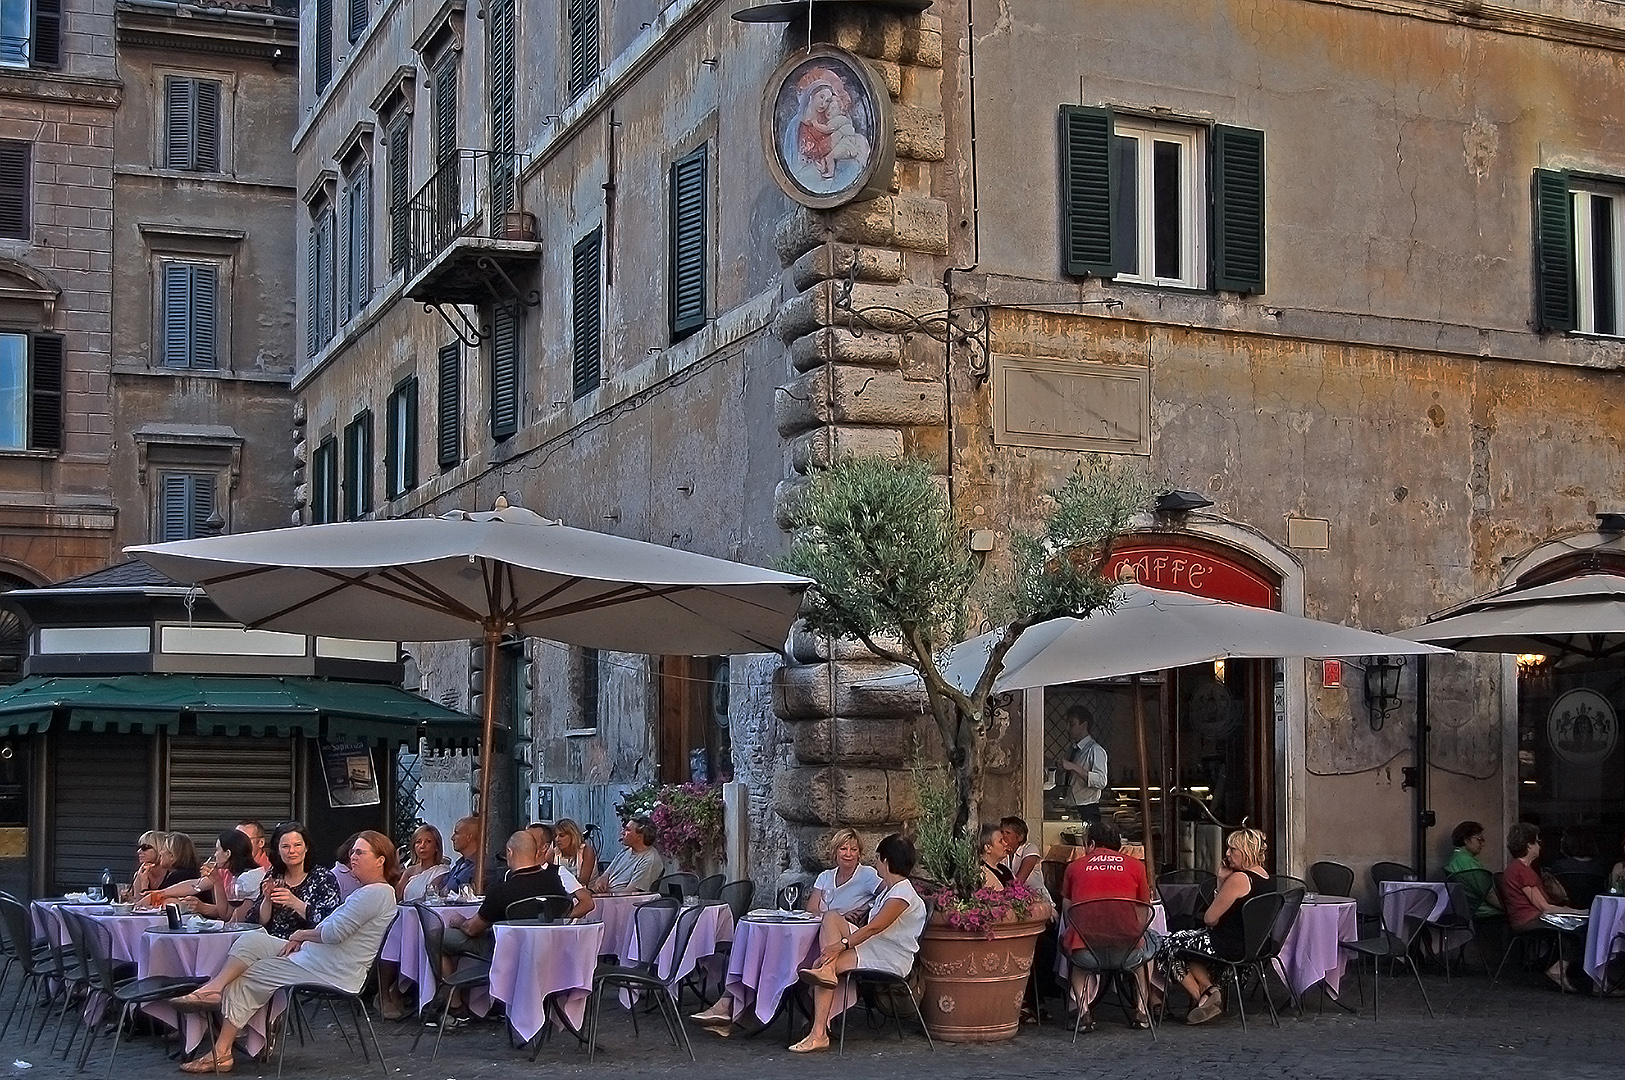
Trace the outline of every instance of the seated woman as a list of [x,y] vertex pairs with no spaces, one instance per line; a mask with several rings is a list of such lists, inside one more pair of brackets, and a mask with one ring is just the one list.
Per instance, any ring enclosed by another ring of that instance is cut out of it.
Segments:
[[[1508,830],[1507,847],[1510,858],[1500,883],[1501,897],[1511,931],[1515,933],[1533,928],[1546,915],[1583,915],[1587,913],[1553,903],[1533,865],[1540,855],[1541,846],[1538,827],[1521,821]],[[1575,991],[1568,978],[1567,967],[1569,961],[1578,957],[1579,945],[1570,932],[1559,933],[1559,955],[1544,974],[1563,991]]]
[[158,850],[158,865],[163,872],[159,882],[154,888],[162,889],[199,878],[200,863],[194,843],[188,834],[177,832],[159,833]]
[[[230,921],[246,910],[263,877],[254,860],[250,838],[233,828],[218,834],[214,856],[199,872],[199,876],[146,894],[144,904],[158,908],[172,900],[204,917]],[[247,898],[241,898],[238,882],[239,877],[245,877],[252,891]]]
[[862,863],[863,847],[858,833],[850,828],[841,828],[833,836],[831,842],[834,855],[835,866],[818,874],[806,905],[807,912],[817,914],[832,911],[839,913],[855,926],[861,926],[866,921],[875,896],[882,886],[880,876],[874,868]]
[[1460,823],[1452,833],[1453,850],[1444,867],[1446,875],[1466,875],[1463,882],[1468,886],[1475,907],[1474,915],[1478,917],[1497,917],[1502,911],[1490,872],[1479,859],[1485,845],[1484,825],[1470,819]]
[[351,894],[359,888],[359,883],[352,873],[349,864],[350,855],[356,843],[363,835],[360,831],[349,836],[338,848],[335,854],[335,862],[331,870],[337,883],[341,899],[348,899]]
[[[1625,857],[1614,865],[1608,877],[1607,886],[1610,893],[1618,894],[1625,893]],[[1622,853],[1625,853],[1625,840],[1622,840]]]
[[865,925],[857,929],[836,911],[826,911],[820,930],[821,952],[813,966],[801,972],[802,980],[813,985],[813,1012],[811,1033],[788,1049],[795,1053],[808,1053],[829,1047],[829,1025],[843,974],[856,968],[884,971],[904,977],[911,971],[918,948],[918,938],[927,918],[927,908],[907,878],[917,861],[914,846],[901,835],[891,834],[877,846],[877,863],[882,887],[876,896],[873,914]]
[[252,913],[267,933],[276,938],[289,939],[299,930],[315,927],[342,903],[336,879],[326,867],[307,867],[310,851],[310,839],[306,828],[298,822],[288,822],[277,827],[268,846],[271,867]]
[[1242,909],[1246,899],[1272,891],[1269,872],[1262,866],[1268,845],[1262,830],[1246,828],[1233,832],[1228,839],[1214,899],[1202,916],[1203,927],[1172,932],[1168,940],[1174,952],[1169,968],[1191,996],[1193,1005],[1185,1021],[1190,1024],[1202,1024],[1223,1012],[1222,990],[1205,964],[1186,953],[1206,954],[1226,959],[1241,959],[1245,950]]
[[401,874],[394,843],[380,832],[364,831],[350,852],[349,867],[359,885],[356,891],[317,926],[296,931],[285,941],[262,932],[245,933],[233,945],[225,967],[195,992],[173,1000],[178,1007],[219,1007],[223,1019],[212,1051],[180,1066],[187,1073],[227,1072],[233,1068],[232,1046],[238,1032],[277,990],[300,983],[323,983],[354,994],[361,989],[397,910],[395,884]]
[[423,899],[428,887],[448,873],[451,865],[449,859],[445,856],[442,835],[434,825],[425,824],[418,827],[412,834],[411,845],[414,861],[404,869],[401,879],[397,886],[398,898],[406,902],[410,902]]
[[555,826],[554,850],[557,863],[561,868],[569,870],[578,882],[590,882],[597,874],[597,854],[593,847],[585,838],[580,826],[572,819],[565,818],[558,821]]
[[164,835],[160,830],[148,830],[138,838],[136,847],[138,864],[130,888],[130,895],[138,899],[150,892],[161,888],[166,871],[160,867],[158,846]]
[[978,838],[982,873],[983,887],[1001,890],[1009,887],[1015,879],[1013,873],[1004,862],[1008,853],[1001,825],[990,823],[981,826]]

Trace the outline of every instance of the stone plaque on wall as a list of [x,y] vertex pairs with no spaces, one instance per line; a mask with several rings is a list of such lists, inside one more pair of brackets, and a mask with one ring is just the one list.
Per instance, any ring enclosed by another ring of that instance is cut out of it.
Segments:
[[993,357],[994,432],[996,444],[1072,450],[1145,455],[1150,454],[1150,373],[1148,367],[1105,364],[1081,360]]

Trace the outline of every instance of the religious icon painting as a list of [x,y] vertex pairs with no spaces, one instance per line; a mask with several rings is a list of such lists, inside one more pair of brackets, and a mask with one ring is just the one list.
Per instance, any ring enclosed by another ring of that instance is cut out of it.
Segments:
[[769,80],[763,106],[762,130],[769,167],[779,185],[794,201],[815,209],[825,209],[884,194],[890,185],[893,160],[893,130],[890,98],[883,84],[861,58],[834,47],[820,46],[786,60]]

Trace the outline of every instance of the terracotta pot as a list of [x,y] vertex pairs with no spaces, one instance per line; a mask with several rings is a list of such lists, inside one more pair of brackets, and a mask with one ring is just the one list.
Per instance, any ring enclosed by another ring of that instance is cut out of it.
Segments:
[[1001,923],[993,928],[991,938],[984,932],[967,932],[940,925],[928,925],[921,935],[919,954],[922,989],[921,1008],[926,1022],[935,1037],[948,1042],[994,1042],[1013,1038],[1019,1029],[1021,1005],[1033,963],[1036,940],[1047,924],[1042,921]]

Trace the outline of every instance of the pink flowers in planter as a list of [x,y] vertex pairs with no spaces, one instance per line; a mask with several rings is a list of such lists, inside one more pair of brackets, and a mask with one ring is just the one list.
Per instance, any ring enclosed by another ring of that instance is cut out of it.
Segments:
[[1004,889],[983,887],[969,897],[955,896],[944,890],[937,894],[936,922],[957,930],[984,934],[989,938],[993,937],[993,927],[1000,923],[1026,920],[1034,916],[1043,903],[1043,897],[1035,890],[1022,883],[1015,883]]

